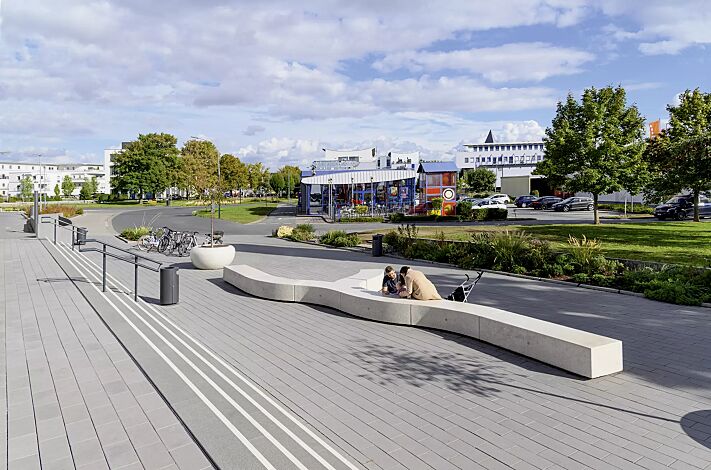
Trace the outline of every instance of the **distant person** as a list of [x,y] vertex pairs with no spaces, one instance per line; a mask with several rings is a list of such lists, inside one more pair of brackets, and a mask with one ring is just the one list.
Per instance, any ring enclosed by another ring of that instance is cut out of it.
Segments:
[[383,295],[391,295],[398,294],[404,283],[399,282],[400,278],[395,270],[392,266],[386,266],[381,291]]
[[404,298],[411,298],[417,300],[442,300],[435,287],[426,277],[422,272],[412,269],[408,265],[401,268],[400,273],[404,278],[404,288],[400,290],[399,295]]

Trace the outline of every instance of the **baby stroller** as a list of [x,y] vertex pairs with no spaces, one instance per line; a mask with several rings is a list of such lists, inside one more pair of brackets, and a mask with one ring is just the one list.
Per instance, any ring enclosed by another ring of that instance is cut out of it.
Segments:
[[461,302],[468,302],[468,296],[482,276],[484,272],[480,271],[474,281],[472,282],[468,274],[465,274],[466,280],[459,285],[448,297],[447,295],[447,300]]

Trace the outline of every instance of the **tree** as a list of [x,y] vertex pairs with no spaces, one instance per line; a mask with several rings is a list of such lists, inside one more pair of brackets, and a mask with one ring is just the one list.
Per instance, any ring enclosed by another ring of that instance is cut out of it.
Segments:
[[679,96],[679,105],[666,106],[670,116],[669,128],[650,141],[645,152],[645,159],[649,164],[652,176],[645,190],[645,196],[652,198],[668,197],[686,190],[691,190],[694,197],[694,221],[699,221],[699,197],[701,192],[711,188],[711,93],[703,93],[698,88],[692,91],[687,90]]
[[282,175],[284,179],[285,183],[285,189],[288,190],[290,196],[293,195],[297,188],[299,187],[301,178],[301,171],[297,166],[286,165],[279,170]]
[[80,190],[79,198],[82,200],[88,200],[92,198],[91,186],[91,182],[87,182],[83,184]]
[[247,165],[248,179],[249,188],[256,192],[261,189],[265,188],[267,184],[269,172],[268,170],[264,168],[260,162],[256,163]]
[[281,196],[282,192],[286,189],[286,183],[282,174],[278,172],[270,175],[269,184],[272,189],[277,195],[277,197]]
[[229,154],[224,154],[221,159],[221,171],[223,184],[223,188],[231,190],[237,189],[241,196],[243,188],[248,187],[248,177],[247,168],[245,164],[241,162],[239,158]]
[[19,183],[19,193],[24,202],[24,200],[32,197],[34,189],[34,184],[32,178],[29,176],[24,176]]
[[164,133],[140,134],[137,140],[128,143],[125,151],[116,154],[113,169],[115,173],[115,188],[119,191],[131,192],[139,195],[139,200],[143,199],[145,193],[152,193],[153,196],[166,190],[170,185],[175,183],[177,169],[179,164],[178,159],[177,139],[172,135]]
[[65,175],[62,182],[61,186],[62,192],[65,197],[70,197],[75,189],[76,185],[75,184],[70,176],[71,175]]
[[487,168],[480,167],[473,170],[465,171],[464,178],[466,185],[471,191],[479,193],[495,191],[496,174]]
[[60,196],[61,193],[59,184],[56,184],[54,188],[54,191],[55,199],[59,200]]
[[646,165],[642,157],[645,148],[644,135],[644,119],[634,105],[627,106],[625,89],[619,87],[591,88],[585,90],[579,104],[570,93],[564,102],[559,102],[551,127],[546,129],[544,160],[537,165],[535,173],[546,176],[552,184],[574,192],[587,192],[593,195],[594,223],[599,225],[598,200],[600,195],[624,189],[634,193],[642,186],[646,172]]
[[210,189],[217,187],[217,161],[220,155],[218,150],[212,142],[204,140],[189,140],[184,145],[180,152],[182,156],[182,164],[181,169],[186,186],[197,194],[201,198],[211,198],[217,195],[210,194]]

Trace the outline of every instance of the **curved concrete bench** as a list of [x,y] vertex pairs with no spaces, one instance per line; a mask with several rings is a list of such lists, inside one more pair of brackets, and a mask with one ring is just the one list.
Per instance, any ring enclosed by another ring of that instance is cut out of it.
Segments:
[[383,275],[381,270],[373,269],[363,270],[352,276],[333,282],[309,280],[297,280],[274,276],[247,265],[237,265],[224,267],[223,279],[248,294],[271,300],[314,304],[329,307],[362,318],[396,324],[424,327],[462,334],[518,353],[588,378],[594,378],[618,372],[623,369],[621,341],[495,308],[474,304],[445,301],[420,301],[383,296],[379,292]]

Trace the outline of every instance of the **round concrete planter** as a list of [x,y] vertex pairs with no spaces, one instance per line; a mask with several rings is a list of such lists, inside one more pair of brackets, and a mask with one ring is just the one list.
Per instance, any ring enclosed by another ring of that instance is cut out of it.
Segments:
[[228,265],[233,261],[235,254],[235,248],[231,245],[216,245],[213,247],[207,246],[196,246],[191,249],[190,254],[191,262],[196,269],[209,270],[221,269]]

